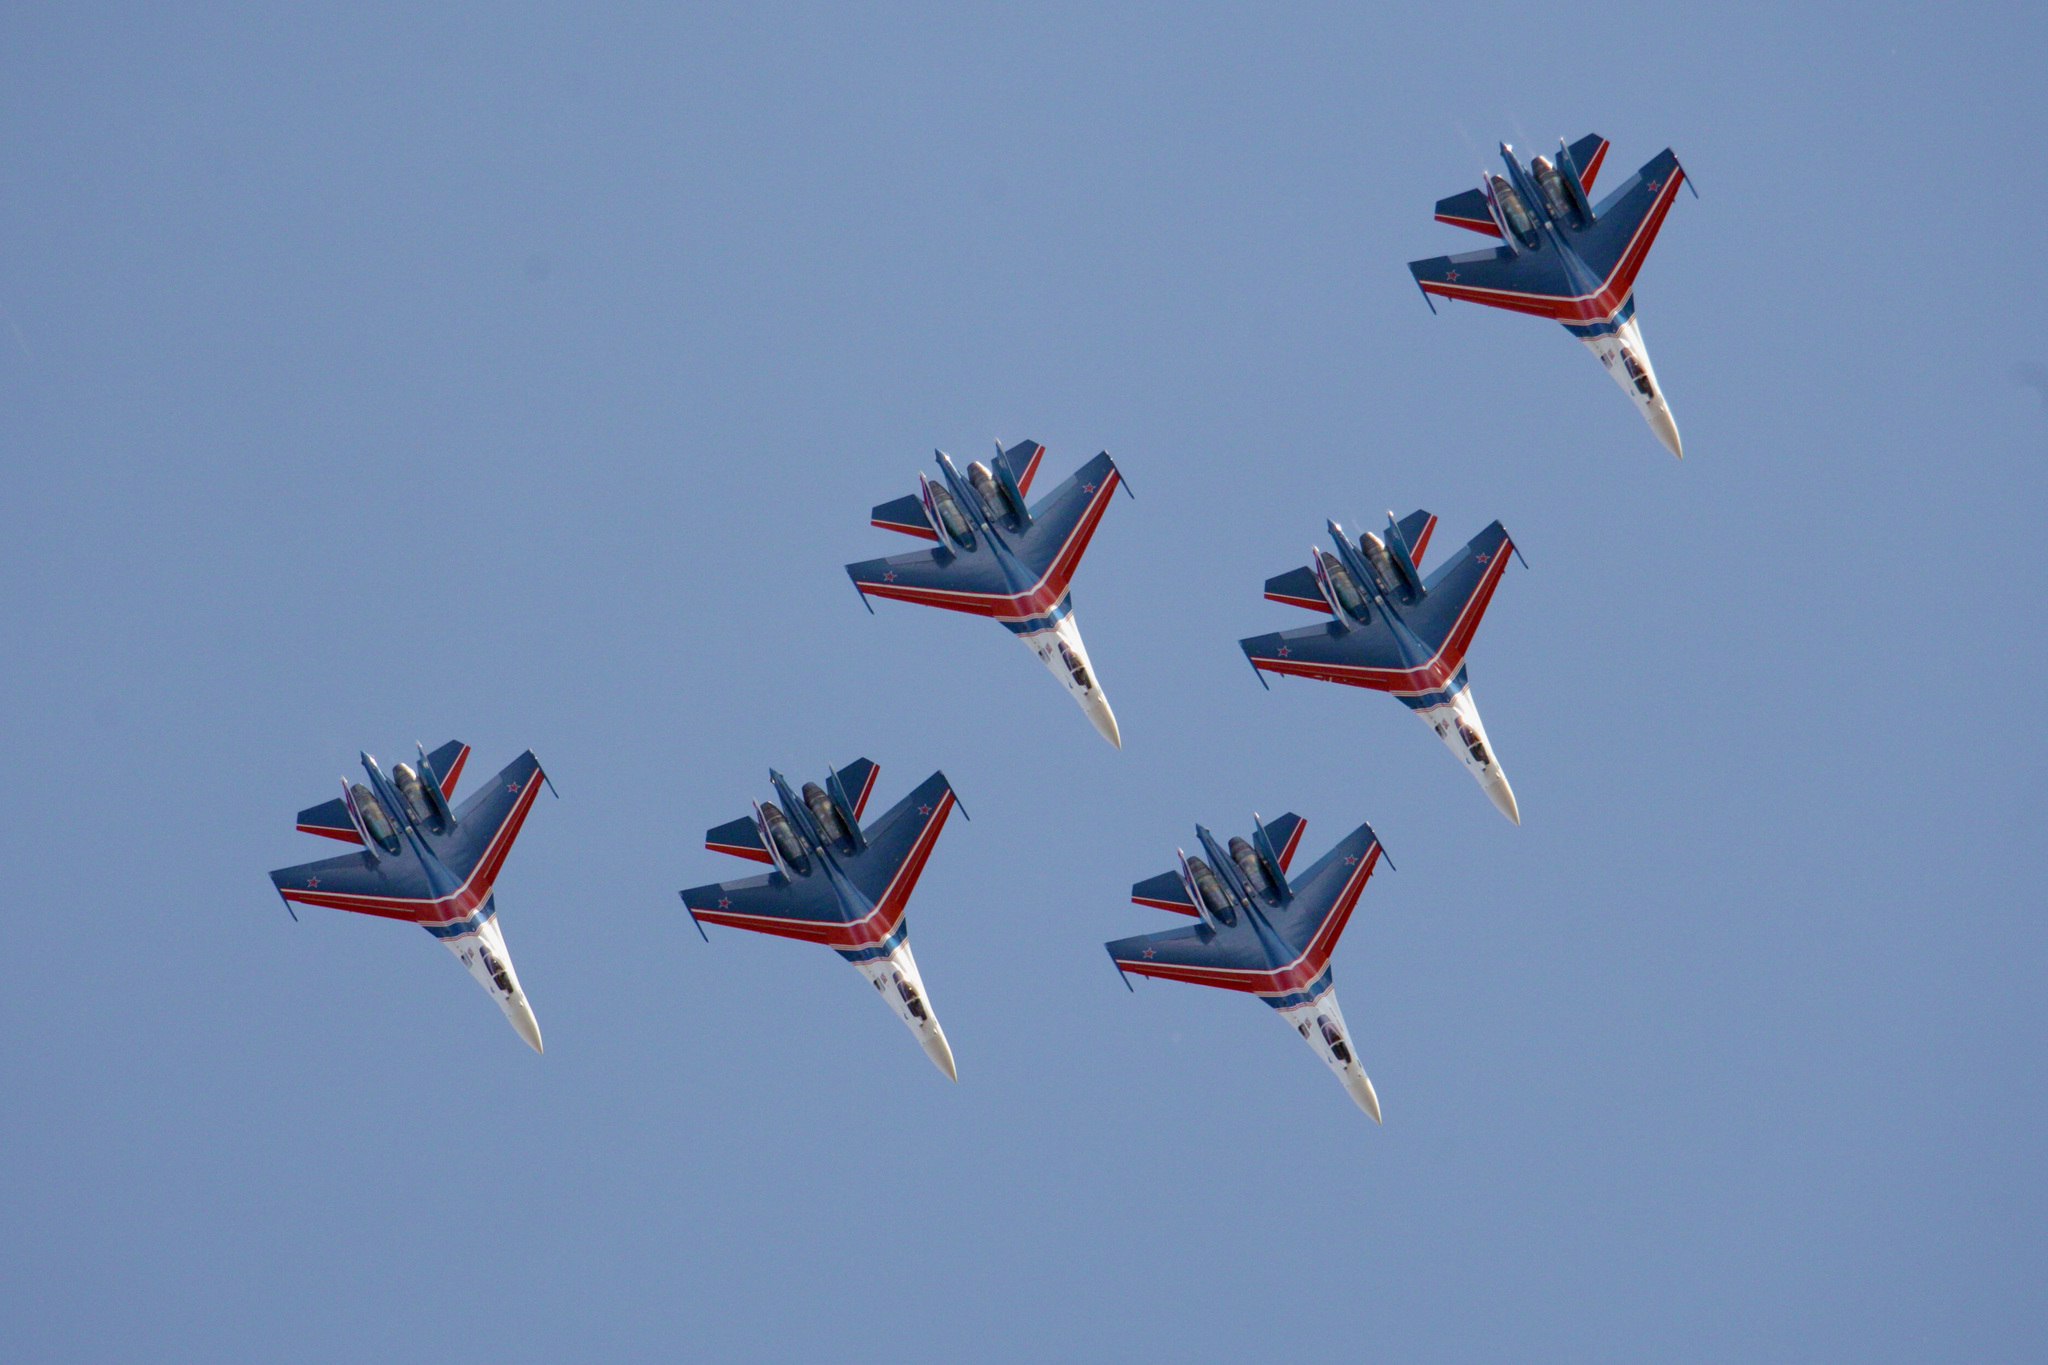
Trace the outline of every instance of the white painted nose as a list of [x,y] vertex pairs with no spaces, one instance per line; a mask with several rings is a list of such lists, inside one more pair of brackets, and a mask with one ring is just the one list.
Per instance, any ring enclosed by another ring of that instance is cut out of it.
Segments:
[[1679,433],[1666,405],[1661,402],[1646,414],[1650,426],[1661,443],[1676,457],[1682,458],[1682,448]]
[[1514,795],[1503,773],[1496,767],[1492,773],[1482,779],[1482,785],[1495,806],[1516,825],[1520,824],[1518,806]]
[[1121,746],[1119,726],[1105,696],[1098,687],[1092,696],[1082,701],[1083,709],[1098,732],[1114,746],[1120,750]]
[[949,1079],[957,1082],[957,1072],[953,1055],[948,1042],[937,1020],[933,1017],[927,1030],[920,1030],[920,1042],[933,1062]]
[[541,1035],[536,1018],[522,993],[504,1001],[505,1013],[517,1033],[537,1053],[544,1053]]

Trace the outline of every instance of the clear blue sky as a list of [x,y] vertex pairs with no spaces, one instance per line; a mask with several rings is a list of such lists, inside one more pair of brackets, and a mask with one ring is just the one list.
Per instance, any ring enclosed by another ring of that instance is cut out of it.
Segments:
[[[2041,688],[2048,413],[2014,369],[2044,363],[2043,26],[2033,7],[1614,5],[1573,8],[715,8],[21,7],[0,18],[0,588],[5,906],[0,908],[0,1328],[10,1360],[1622,1361],[2039,1359],[2048,1318]],[[1259,595],[1322,527],[1424,506],[1448,548],[1499,516],[1523,546],[1470,656],[1475,690],[1524,812],[1513,829],[1393,701],[1295,681],[1262,692],[1233,642],[1301,619]],[[975,818],[949,826],[912,904],[913,943],[961,1069],[948,1085],[854,974],[823,949],[689,927],[675,891],[740,869],[700,845],[766,783],[868,754],[885,802],[943,766]],[[499,885],[502,923],[549,1044],[536,1058],[441,948],[405,925],[280,907],[263,874],[323,851],[290,825],[355,759],[455,737],[489,770],[531,745],[563,793],[537,807]],[[1585,350],[1550,323],[1420,300],[1403,263],[1476,243],[1429,218],[1507,139],[1533,147],[1596,130],[1614,178],[1670,144],[1693,175],[1638,283],[1639,318],[1686,441],[1674,462]],[[1117,979],[1100,944],[1168,920],[1125,899],[1201,822],[1237,832],[1255,809],[1307,816],[1306,855],[1368,818],[1391,850],[1336,955],[1337,983],[1388,1120],[1375,1128],[1270,1012],[1244,997]],[[857,600],[839,566],[904,546],[865,522],[940,446],[969,455],[1028,436],[1046,442],[1048,479],[1108,447],[1139,495],[1111,508],[1075,585],[1079,616],[1126,739],[1112,752],[1029,657],[988,623]]]

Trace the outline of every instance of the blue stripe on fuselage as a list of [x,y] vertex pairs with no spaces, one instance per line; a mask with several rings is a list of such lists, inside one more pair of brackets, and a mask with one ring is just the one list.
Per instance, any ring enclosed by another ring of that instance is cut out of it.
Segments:
[[1261,995],[1261,999],[1277,1010],[1312,1003],[1314,999],[1333,987],[1333,968],[1326,966],[1323,972],[1308,986],[1302,990],[1281,995]]
[[1003,625],[1012,632],[1021,636],[1050,630],[1072,613],[1071,593],[1067,593],[1047,614],[1020,621],[1002,621]]
[[1605,321],[1588,325],[1562,324],[1568,332],[1579,338],[1614,334],[1624,324],[1632,319],[1635,309],[1632,290],[1619,309]]
[[878,943],[858,950],[836,949],[840,956],[852,964],[887,957],[899,945],[907,939],[908,926],[905,914],[890,934]]
[[1467,669],[1462,663],[1456,674],[1445,688],[1429,692],[1416,694],[1394,694],[1403,704],[1416,711],[1423,711],[1448,704],[1468,687]]
[[464,919],[442,923],[428,923],[421,926],[438,939],[451,939],[478,932],[483,924],[495,916],[494,896],[475,912]]

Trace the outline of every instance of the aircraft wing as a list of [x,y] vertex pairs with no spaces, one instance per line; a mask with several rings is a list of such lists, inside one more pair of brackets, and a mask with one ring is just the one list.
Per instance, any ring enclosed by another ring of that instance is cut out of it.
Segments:
[[1411,262],[1409,267],[1420,288],[1428,294],[1547,317],[1573,327],[1606,321],[1623,306],[1684,174],[1674,154],[1667,148],[1595,208],[1595,222],[1586,228],[1564,230],[1578,259],[1573,261],[1550,246],[1519,251],[1506,247]]
[[1285,906],[1263,910],[1273,932],[1265,936],[1242,915],[1237,925],[1215,930],[1204,924],[1118,940],[1105,945],[1120,971],[1266,995],[1284,995],[1312,987],[1327,969],[1331,954],[1379,857],[1379,844],[1370,826],[1361,826],[1343,839],[1298,880],[1290,879],[1295,895]]
[[522,754],[470,797],[455,813],[455,828],[444,836],[430,836],[436,854],[455,877],[467,884],[480,874],[482,885],[489,886],[495,879],[545,778],[535,755],[529,750]]
[[947,543],[937,549],[850,564],[846,569],[859,592],[1017,622],[1049,614],[1063,597],[1120,476],[1110,455],[1102,452],[1030,509],[1030,524],[1021,533],[980,527],[973,550],[962,550]]
[[1574,248],[1591,269],[1603,279],[1606,289],[1618,298],[1626,296],[1685,175],[1675,155],[1668,147],[1596,205],[1593,225],[1572,234]]
[[690,914],[700,921],[840,947],[848,939],[848,928],[839,902],[825,877],[815,874],[792,881],[778,870],[762,876],[692,888],[680,893]]
[[367,850],[270,872],[270,877],[279,893],[286,901],[404,920],[415,920],[434,903],[434,890],[419,859],[406,846],[399,855],[381,854],[374,859]]
[[1424,599],[1403,609],[1404,620],[1434,655],[1447,658],[1453,663],[1463,658],[1513,550],[1513,542],[1498,519],[1483,530],[1427,578]]
[[901,913],[956,799],[944,772],[936,772],[863,830],[867,846],[846,863],[849,878],[886,916]]
[[1362,824],[1340,841],[1302,875],[1288,879],[1294,896],[1283,906],[1266,912],[1276,931],[1289,944],[1301,950],[1321,953],[1317,971],[1326,961],[1380,855],[1381,845],[1369,824]]
[[1240,646],[1256,670],[1385,689],[1397,685],[1399,675],[1405,675],[1411,666],[1383,613],[1375,609],[1370,623],[1344,630],[1334,622],[1241,639]]

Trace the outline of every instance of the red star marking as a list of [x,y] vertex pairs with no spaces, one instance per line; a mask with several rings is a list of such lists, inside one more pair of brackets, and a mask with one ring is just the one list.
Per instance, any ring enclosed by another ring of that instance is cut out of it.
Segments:
[[919,810],[920,815],[928,816],[933,808],[928,805],[920,805]]
[[1095,491],[1096,487],[1095,483],[1083,483],[1083,492],[1091,494]]
[[729,898],[722,896],[718,902],[718,907],[722,909],[729,908],[731,903]]
[[1447,272],[1446,277],[1446,282],[1455,282],[1458,278],[1458,272],[1452,270]]
[[1155,949],[1149,947],[1143,950],[1143,956],[1148,959],[1155,957]]
[[1475,562],[1482,564],[1486,563],[1489,558],[1489,554],[1481,552],[1475,555]]
[[519,789],[519,783],[515,781],[507,783],[507,789],[508,793],[517,793]]
[[894,582],[897,576],[895,571],[891,570],[884,573],[884,581],[889,582]]
[[1662,181],[1652,180],[1647,183],[1647,188],[1654,194],[1660,190]]
[[1284,645],[1279,648],[1277,652],[1279,656],[1284,658],[1291,656],[1291,651],[1290,647]]
[[310,889],[316,889],[320,883],[318,877],[310,877],[307,881],[307,887]]

